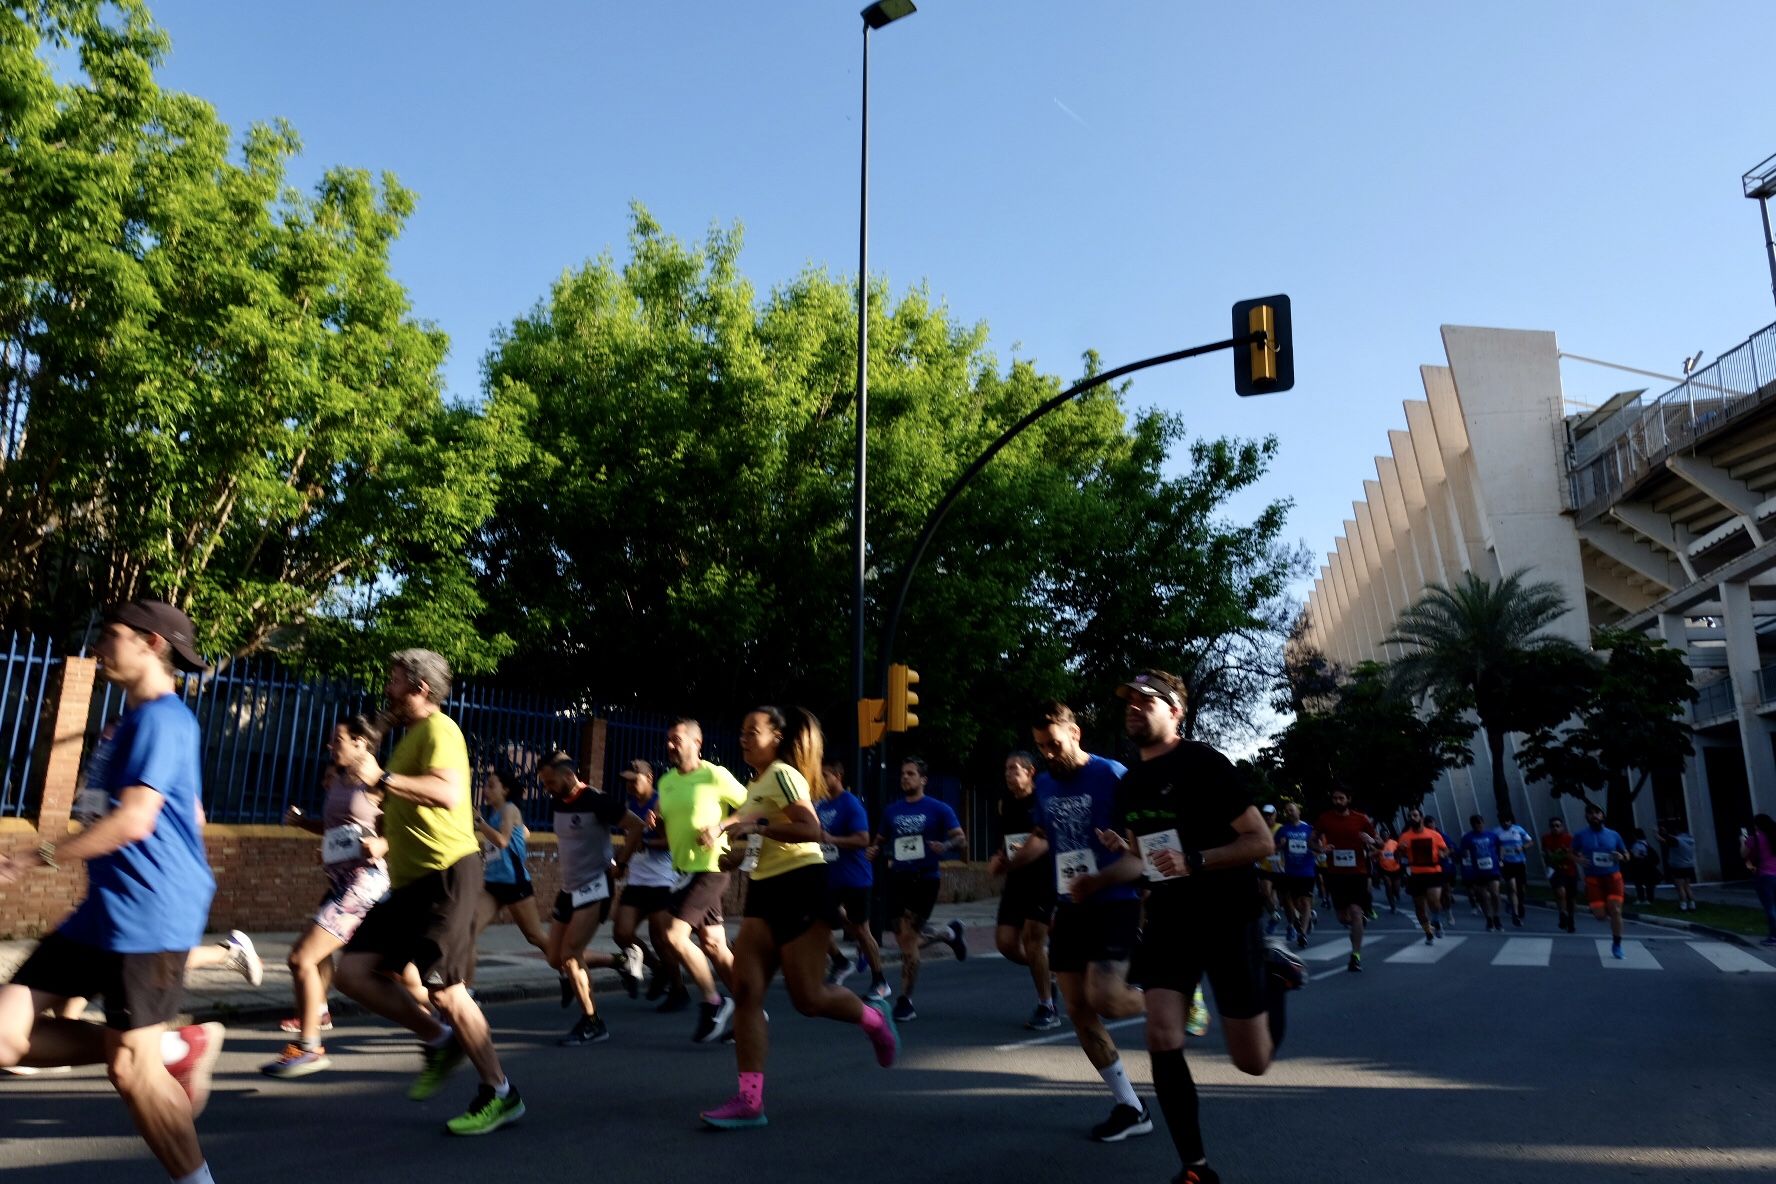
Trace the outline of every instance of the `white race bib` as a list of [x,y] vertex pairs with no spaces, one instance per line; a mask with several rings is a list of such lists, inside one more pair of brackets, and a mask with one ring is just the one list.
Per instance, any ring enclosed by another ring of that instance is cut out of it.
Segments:
[[1616,867],[1617,857],[1614,851],[1598,851],[1591,853],[1591,862],[1593,867],[1605,870],[1612,870]]
[[926,856],[926,844],[923,834],[896,836],[892,849],[893,861],[903,863],[922,861]]
[[747,837],[747,851],[740,865],[740,870],[747,873],[751,872],[756,868],[762,847],[763,835],[754,832]]
[[89,823],[105,816],[110,810],[110,800],[108,792],[102,788],[88,787],[80,791],[76,796],[72,811],[73,817],[85,823]]
[[323,835],[322,848],[323,863],[329,865],[362,860],[364,856],[361,827],[354,823],[346,823],[327,830]]
[[1308,849],[1307,839],[1299,837],[1292,837],[1286,840],[1289,854],[1298,856],[1306,854]]
[[1154,861],[1155,854],[1163,849],[1173,852],[1181,865],[1183,861],[1181,841],[1176,829],[1168,829],[1163,831],[1138,837],[1138,844],[1147,879],[1158,881],[1179,877],[1182,873],[1170,876],[1160,871]]
[[1493,867],[1493,860],[1490,856],[1482,855],[1477,855],[1475,861],[1477,869],[1481,871],[1490,871]]
[[1095,855],[1090,850],[1058,851],[1055,858],[1057,892],[1064,897],[1069,895],[1072,882],[1079,877],[1097,871]]
[[820,847],[824,862],[829,863],[837,862],[840,853],[838,848],[832,844],[821,844]]
[[570,897],[572,907],[576,909],[608,899],[610,894],[609,879],[604,875],[599,875],[592,881],[574,890]]
[[1347,868],[1355,868],[1357,864],[1357,854],[1354,850],[1342,849],[1334,849],[1332,853],[1332,863],[1334,867]]
[[1029,832],[1007,834],[1004,839],[1004,847],[1007,857],[1013,856],[1032,836]]

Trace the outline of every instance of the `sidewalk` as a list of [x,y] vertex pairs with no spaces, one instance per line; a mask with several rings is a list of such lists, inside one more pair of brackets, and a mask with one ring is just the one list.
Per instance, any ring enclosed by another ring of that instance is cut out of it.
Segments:
[[[251,987],[233,970],[205,969],[187,975],[186,1006],[196,1022],[219,1020],[229,1023],[272,1023],[294,1013],[294,995],[285,961],[298,933],[250,934],[264,963],[264,982],[257,988]],[[503,922],[490,927],[481,937],[475,987],[476,996],[485,1003],[558,996],[558,980],[539,952],[529,945],[515,926]],[[983,953],[993,950],[992,931],[998,900],[991,898],[971,902],[937,905],[931,921],[938,928],[956,919],[966,926],[970,950]],[[36,945],[31,941],[0,941],[0,982],[5,982]],[[622,990],[614,970],[593,971],[595,988],[602,993]],[[358,1006],[334,991],[329,1004],[337,1016],[358,1014]],[[616,952],[608,923],[601,927],[591,949]],[[940,943],[927,948],[923,956],[931,961],[951,958],[948,948]],[[882,945],[884,963],[898,963],[898,951],[891,939]],[[730,942],[738,930],[739,918],[728,919]]]

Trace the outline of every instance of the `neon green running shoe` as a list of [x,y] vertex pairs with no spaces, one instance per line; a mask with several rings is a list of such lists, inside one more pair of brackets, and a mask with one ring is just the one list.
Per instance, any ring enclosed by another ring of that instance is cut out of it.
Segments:
[[525,1114],[525,1106],[516,1088],[510,1088],[505,1098],[496,1096],[494,1088],[482,1083],[469,1107],[464,1113],[447,1121],[446,1128],[451,1135],[466,1136],[485,1135],[519,1119]]
[[1186,1032],[1192,1037],[1200,1037],[1207,1033],[1210,1025],[1210,1017],[1200,985],[1196,990],[1186,1018]]
[[436,1048],[427,1046],[422,1049],[424,1064],[422,1070],[409,1089],[407,1097],[414,1101],[424,1101],[435,1095],[448,1077],[465,1059],[465,1053],[454,1034],[447,1043]]

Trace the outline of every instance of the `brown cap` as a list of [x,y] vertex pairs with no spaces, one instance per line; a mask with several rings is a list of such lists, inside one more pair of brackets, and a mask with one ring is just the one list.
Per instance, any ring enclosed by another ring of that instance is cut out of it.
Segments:
[[652,766],[648,761],[637,758],[629,762],[629,766],[618,775],[624,780],[636,780],[644,777],[651,781],[655,779],[655,774]]
[[1146,697],[1162,699],[1172,706],[1182,709],[1184,705],[1182,697],[1175,685],[1173,677],[1157,671],[1145,671],[1138,674],[1117,688],[1116,695],[1126,701],[1138,694]]
[[200,656],[195,645],[195,630],[190,618],[182,611],[164,601],[151,598],[138,598],[133,600],[112,605],[105,611],[104,620],[123,624],[132,628],[159,635],[169,643],[175,666],[190,673],[206,673],[211,669]]

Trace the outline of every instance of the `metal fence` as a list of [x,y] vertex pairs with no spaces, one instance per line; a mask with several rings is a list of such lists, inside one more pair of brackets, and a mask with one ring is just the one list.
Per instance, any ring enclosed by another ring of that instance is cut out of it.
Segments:
[[[627,708],[615,708],[599,713],[605,724],[605,756],[600,787],[609,790],[619,789],[618,776],[635,758],[652,762],[658,775],[669,767],[664,738],[675,716],[663,713],[653,713]],[[700,721],[703,738],[702,754],[706,761],[724,766],[743,782],[748,773],[740,760],[737,729]]]
[[0,653],[0,742],[6,746],[0,752],[0,817],[23,817],[34,812],[37,804],[38,741],[52,669],[62,662],[50,640],[13,632],[8,639],[4,653]]
[[1776,704],[1776,663],[1761,668],[1758,673],[1758,682],[1760,693],[1760,702],[1767,705]]
[[1736,708],[1733,684],[1731,677],[1722,677],[1714,681],[1698,687],[1698,695],[1693,708],[1693,718],[1698,721],[1708,721],[1732,714]]

